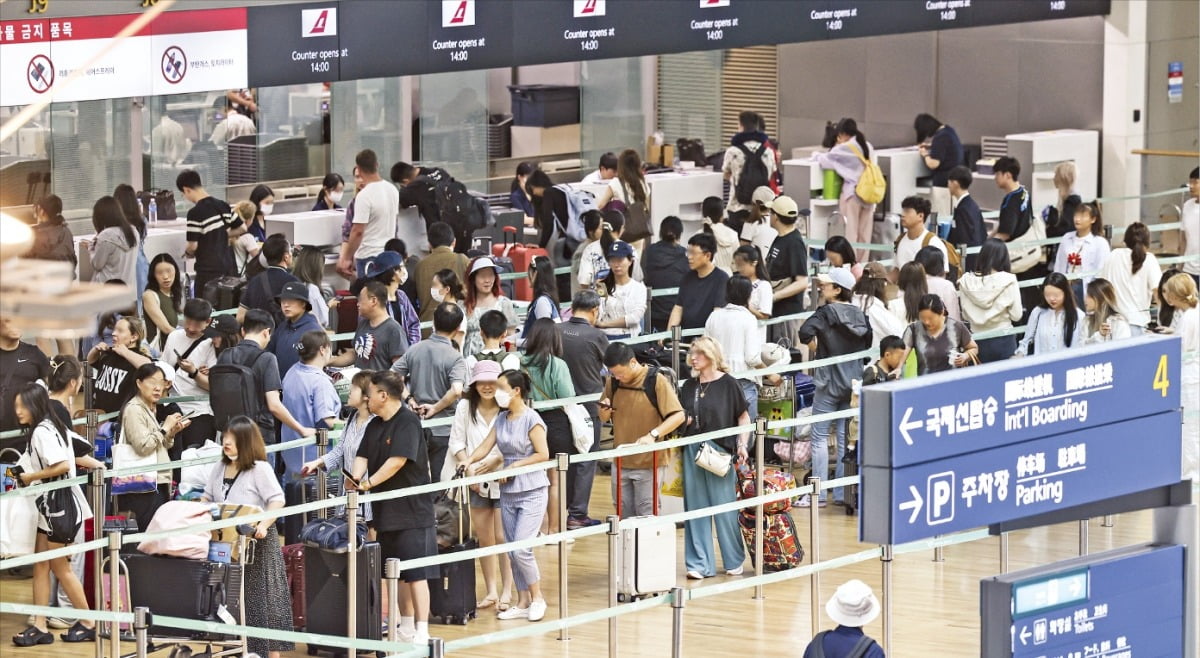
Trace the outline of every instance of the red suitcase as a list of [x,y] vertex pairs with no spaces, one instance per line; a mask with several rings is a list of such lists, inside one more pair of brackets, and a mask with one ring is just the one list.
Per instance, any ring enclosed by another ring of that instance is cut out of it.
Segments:
[[304,556],[304,545],[298,542],[297,544],[285,545],[282,549],[288,586],[291,598],[293,626],[294,630],[303,630],[306,625],[306,606]]
[[[512,259],[514,273],[527,273],[531,262],[537,256],[548,256],[548,252],[543,248],[521,244],[517,242],[517,228],[508,225],[504,229],[504,244],[492,246],[492,256]],[[533,300],[533,291],[531,283],[527,277],[514,280],[514,299],[528,302]]]

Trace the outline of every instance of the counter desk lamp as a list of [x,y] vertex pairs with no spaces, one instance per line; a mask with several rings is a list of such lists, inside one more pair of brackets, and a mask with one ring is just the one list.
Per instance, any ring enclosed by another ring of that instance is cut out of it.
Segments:
[[76,282],[73,264],[67,262],[26,259],[19,258],[33,243],[33,231],[26,223],[0,211],[0,316],[15,318],[26,336],[36,336],[48,338],[77,338],[95,333],[99,315],[129,306],[132,293],[128,286],[109,285],[87,282]]

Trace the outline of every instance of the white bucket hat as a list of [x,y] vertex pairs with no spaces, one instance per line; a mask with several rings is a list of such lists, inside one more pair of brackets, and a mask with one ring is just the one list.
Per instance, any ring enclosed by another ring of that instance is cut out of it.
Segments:
[[834,595],[826,604],[826,612],[831,619],[840,625],[850,627],[862,627],[874,620],[879,614],[881,610],[880,602],[868,585],[861,580],[853,579],[839,586]]

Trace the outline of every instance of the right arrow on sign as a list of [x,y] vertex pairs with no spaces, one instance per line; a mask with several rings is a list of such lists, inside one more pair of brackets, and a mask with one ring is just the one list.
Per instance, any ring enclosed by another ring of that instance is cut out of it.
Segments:
[[1023,646],[1028,645],[1028,639],[1033,635],[1028,629],[1028,627],[1023,625],[1019,637]]
[[899,505],[899,510],[912,510],[910,515],[909,524],[914,523],[918,516],[922,507],[923,499],[915,486],[909,484],[909,490],[913,498],[910,500]]
[[923,423],[919,420],[910,422],[910,418],[912,414],[912,408],[908,406],[899,426],[899,429],[903,438],[907,445],[912,446],[913,442],[908,430],[920,428]]

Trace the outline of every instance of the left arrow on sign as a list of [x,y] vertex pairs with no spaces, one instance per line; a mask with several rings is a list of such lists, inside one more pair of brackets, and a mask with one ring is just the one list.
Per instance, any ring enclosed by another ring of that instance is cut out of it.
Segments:
[[899,425],[899,429],[904,440],[907,445],[912,446],[913,441],[908,431],[919,428],[924,424],[919,420],[909,422],[913,411],[911,407],[908,407]]
[[1033,635],[1028,629],[1028,627],[1023,625],[1021,632],[1019,636],[1022,644],[1024,646],[1028,644],[1028,639]]
[[913,498],[910,500],[899,505],[900,511],[912,509],[908,523],[914,523],[921,510],[923,503],[923,499],[915,486],[909,484],[909,490]]

